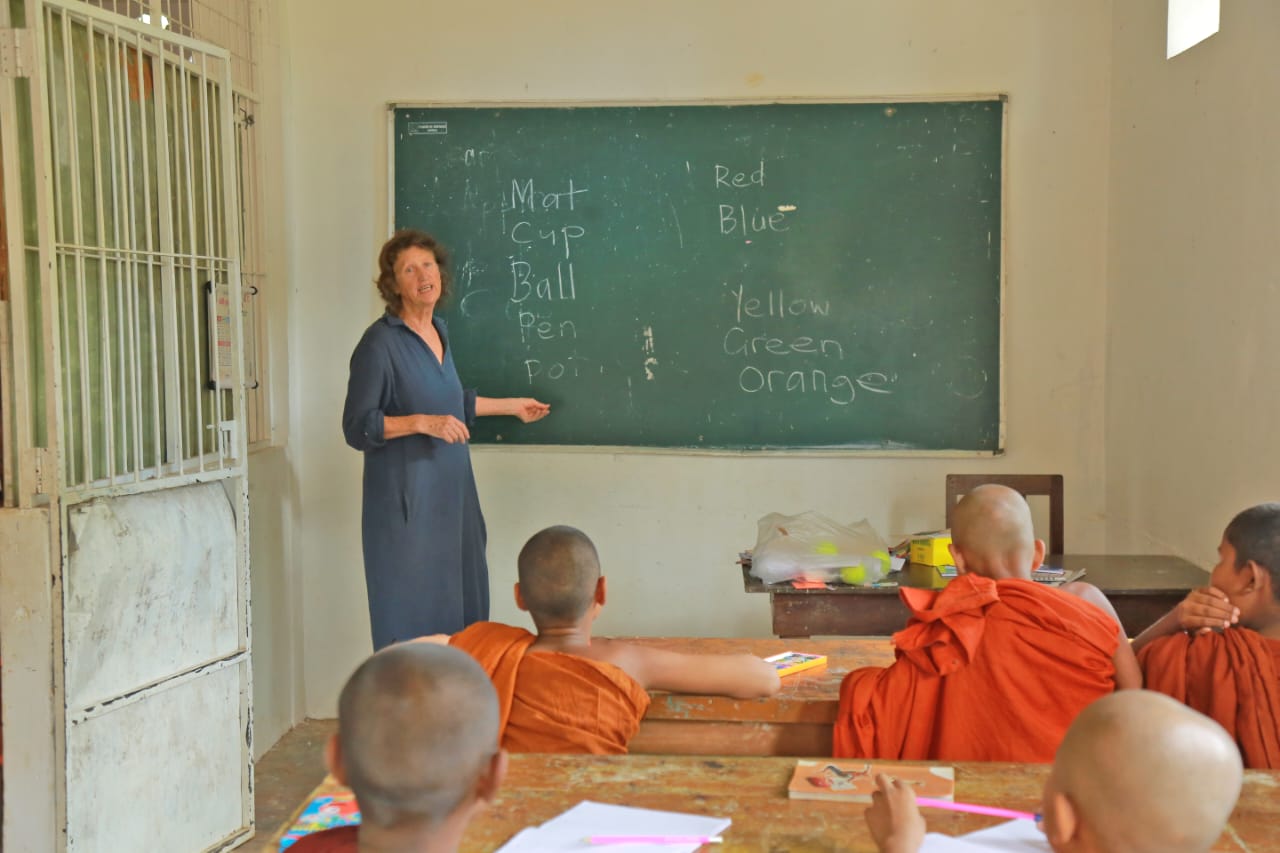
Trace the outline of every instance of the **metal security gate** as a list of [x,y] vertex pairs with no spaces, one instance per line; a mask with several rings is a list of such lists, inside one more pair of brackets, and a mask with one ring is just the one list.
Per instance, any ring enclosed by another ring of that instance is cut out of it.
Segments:
[[0,141],[10,274],[6,300],[0,303],[0,421],[3,427],[4,504],[0,516],[0,645],[4,666],[5,803],[3,847],[12,851],[213,850],[234,846],[249,837],[253,823],[246,452],[236,149],[230,62],[222,49],[72,0],[8,0],[0,53]]

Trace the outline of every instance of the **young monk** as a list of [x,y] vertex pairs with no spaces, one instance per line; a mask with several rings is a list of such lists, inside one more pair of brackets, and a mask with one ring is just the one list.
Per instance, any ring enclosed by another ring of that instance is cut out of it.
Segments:
[[447,639],[450,644],[473,655],[494,680],[501,706],[502,745],[510,751],[622,754],[649,705],[648,689],[749,698],[769,696],[779,689],[779,679],[772,665],[751,655],[691,655],[633,645],[591,636],[592,625],[606,601],[606,586],[594,545],[586,535],[573,527],[559,526],[540,531],[525,544],[518,558],[519,581],[515,586],[516,604],[530,613],[538,633],[493,622],[477,623]]
[[[1238,798],[1243,778],[1241,758],[1227,733],[1212,720],[1152,691],[1130,690],[1103,697],[1083,711],[1069,729],[1058,751],[1043,793],[1041,826],[1051,849],[1060,853],[1201,853],[1209,850],[1222,832]],[[881,853],[915,853],[924,842],[925,824],[911,787],[880,774],[870,808],[863,814]]]
[[340,827],[305,836],[290,848],[298,853],[451,853],[457,849],[464,830],[475,812],[493,799],[506,772],[507,756],[498,746],[498,703],[492,684],[476,662],[462,652],[439,645],[409,643],[390,646],[367,659],[347,681],[339,700],[339,729],[328,744],[326,759],[332,775],[353,790],[363,820],[359,826]]
[[1184,702],[1219,722],[1236,739],[1247,767],[1280,769],[1280,503],[1266,503],[1242,511],[1228,524],[1218,549],[1219,557],[1207,587],[1192,591],[1181,603],[1135,639],[1134,644],[1149,687]]
[[1141,677],[1134,655],[1105,596],[1090,584],[1078,583],[1055,588],[1033,582],[1031,572],[1043,562],[1044,542],[1034,538],[1029,507],[1021,494],[1002,486],[988,485],[974,490],[957,504],[953,517],[951,551],[959,574],[942,591],[903,588],[898,592],[912,614],[906,628],[894,635],[896,661],[887,668],[871,667],[849,672],[842,684],[833,744],[836,757],[1048,762],[1076,714],[1096,699],[1120,687],[1141,687]]

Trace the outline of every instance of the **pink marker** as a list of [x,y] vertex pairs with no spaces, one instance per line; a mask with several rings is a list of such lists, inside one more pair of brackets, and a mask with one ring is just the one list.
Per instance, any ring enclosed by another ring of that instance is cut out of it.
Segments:
[[722,842],[722,838],[718,836],[650,835],[591,835],[586,840],[591,845],[631,844],[717,844]]
[[916,802],[921,806],[936,808],[946,810],[1014,819],[1038,820],[1038,816],[1031,813],[995,807],[973,804],[956,802],[926,797],[917,797]]

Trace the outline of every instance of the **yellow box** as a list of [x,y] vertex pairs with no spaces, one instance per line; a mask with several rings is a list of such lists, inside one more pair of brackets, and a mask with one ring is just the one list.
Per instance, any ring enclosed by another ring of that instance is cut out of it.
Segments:
[[911,537],[909,557],[911,562],[931,566],[953,565],[953,559],[949,549],[952,538],[949,530],[937,531],[917,534]]

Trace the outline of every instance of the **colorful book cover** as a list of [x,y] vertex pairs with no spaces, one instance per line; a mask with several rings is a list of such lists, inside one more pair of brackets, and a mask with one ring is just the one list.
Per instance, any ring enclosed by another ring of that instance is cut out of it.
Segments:
[[309,803],[294,823],[281,839],[279,850],[284,851],[305,835],[336,827],[359,824],[361,817],[353,792],[344,791],[328,795],[318,796]]
[[882,773],[913,786],[916,796],[953,801],[955,780],[953,766],[918,765],[850,760],[800,760],[797,765],[788,787],[789,798],[826,800],[865,803],[870,802],[872,793],[876,790],[875,777]]
[[780,677],[792,674],[817,667],[826,665],[827,659],[825,655],[812,654],[789,651],[768,657],[763,660],[772,664]]

